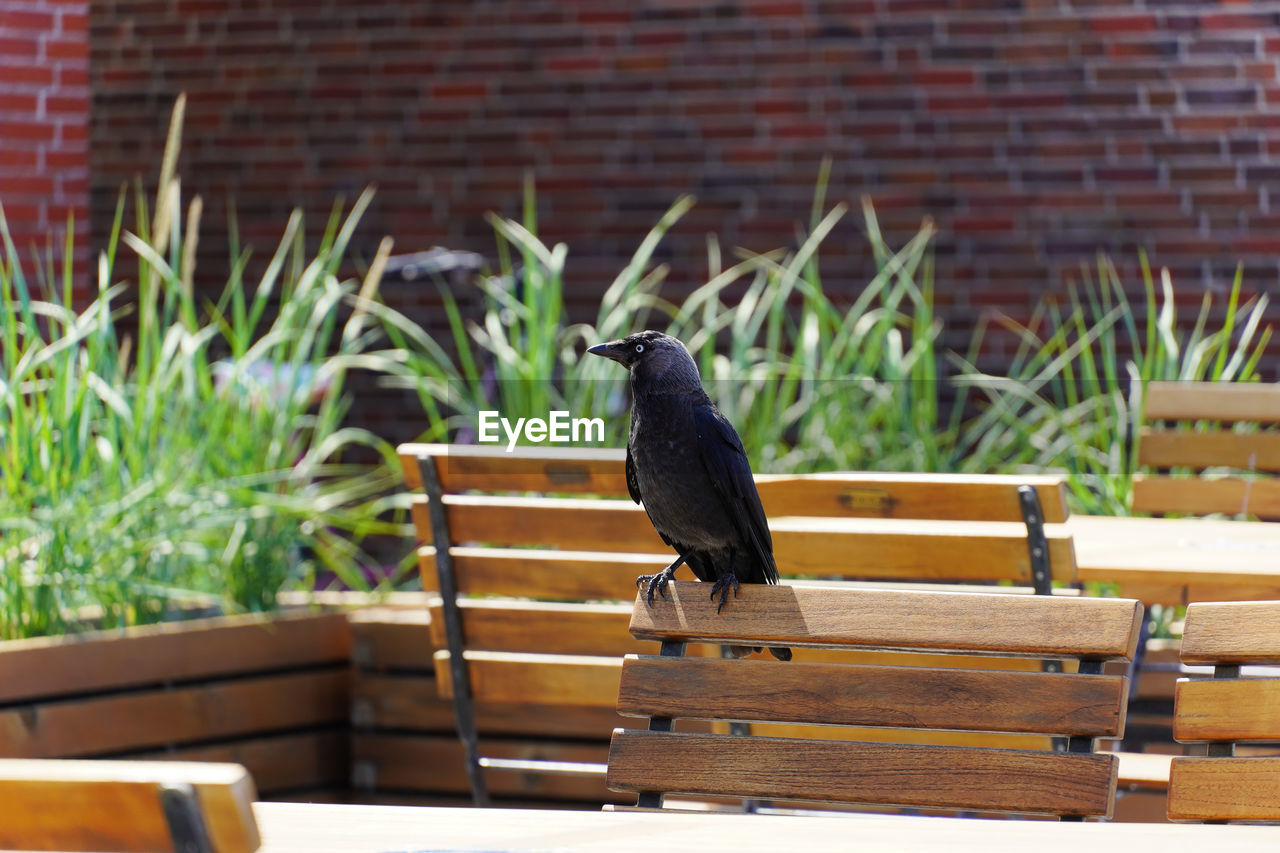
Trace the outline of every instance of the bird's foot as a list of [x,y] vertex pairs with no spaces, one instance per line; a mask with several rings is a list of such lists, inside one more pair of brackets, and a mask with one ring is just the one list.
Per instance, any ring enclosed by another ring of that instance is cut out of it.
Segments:
[[739,590],[739,582],[735,573],[731,572],[720,576],[713,584],[710,595],[711,600],[715,600],[719,595],[719,602],[717,608],[717,614],[721,611],[727,600],[730,587],[731,587],[736,598]]
[[637,589],[647,584],[647,604],[652,607],[654,603],[655,592],[665,599],[667,586],[673,579],[675,572],[675,567],[670,566],[653,575],[641,575],[637,577],[636,582]]

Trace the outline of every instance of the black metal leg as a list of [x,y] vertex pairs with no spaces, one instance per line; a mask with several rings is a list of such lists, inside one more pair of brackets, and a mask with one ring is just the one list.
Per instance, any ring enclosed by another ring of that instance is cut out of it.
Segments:
[[474,803],[478,807],[488,806],[491,802],[478,753],[478,737],[468,668],[465,663],[461,619],[457,601],[458,590],[451,553],[451,542],[444,505],[443,491],[434,459],[425,455],[419,458],[419,466],[429,503],[428,508],[431,522],[449,658],[455,716]]

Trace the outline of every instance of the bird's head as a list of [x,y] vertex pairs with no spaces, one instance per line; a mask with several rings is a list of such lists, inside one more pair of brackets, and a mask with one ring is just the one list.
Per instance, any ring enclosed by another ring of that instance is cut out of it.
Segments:
[[675,338],[656,331],[650,330],[630,335],[622,339],[590,347],[586,352],[616,361],[630,371],[634,381],[655,382],[672,387],[701,386],[696,365],[682,342]]

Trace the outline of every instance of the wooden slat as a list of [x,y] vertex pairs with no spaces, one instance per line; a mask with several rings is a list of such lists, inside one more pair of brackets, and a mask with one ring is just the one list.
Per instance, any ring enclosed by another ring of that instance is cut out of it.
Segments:
[[[445,502],[447,519],[454,544],[482,542],[492,545],[547,545],[572,550],[602,550],[658,553],[669,549],[661,542],[641,507],[628,500],[601,500],[586,498],[558,498],[479,495],[446,495]],[[424,544],[430,544],[425,496],[417,495],[412,503],[416,528]]]
[[538,491],[581,492],[625,496],[626,488],[623,467],[626,451],[615,449],[535,447],[521,446],[517,452],[507,453],[505,446],[484,445],[403,444],[398,449],[408,486],[412,489],[422,488],[417,459],[425,455],[435,458],[442,486],[448,493],[469,490],[494,491]]
[[[358,728],[450,733],[456,730],[452,703],[439,694],[434,678],[382,676],[363,676],[354,680],[352,687],[353,722]],[[477,727],[484,734],[606,739],[613,728],[636,724],[617,715],[610,703],[599,707],[555,705],[543,703],[477,703],[475,710]]]
[[350,627],[352,635],[352,661],[355,666],[367,670],[401,670],[430,671],[432,667],[431,655],[433,651],[430,632],[430,618],[427,607],[430,599],[424,595],[420,609],[407,610],[379,608],[350,614]]
[[694,658],[676,660],[651,656],[625,658],[617,710],[625,715],[805,723],[818,722],[834,725],[1107,736],[1120,734],[1128,679],[1116,676],[916,668]]
[[953,593],[790,586],[744,585],[719,614],[705,593],[706,585],[677,582],[668,587],[669,598],[648,607],[638,595],[629,630],[638,637],[651,640],[669,636],[701,641],[759,645],[829,645],[894,649],[945,650],[1044,657],[1130,658],[1135,647],[1143,607],[1137,600]]
[[[814,519],[780,518],[770,522],[776,560],[781,573],[857,579],[889,578],[893,579],[975,581],[1009,580],[1026,585],[1033,582],[1025,528],[1019,524],[872,519]],[[1070,535],[1060,528],[1046,531],[1052,577],[1067,584],[1076,581],[1074,550]]]
[[7,849],[80,851],[152,851],[172,849],[168,827],[161,808],[158,784],[190,784],[195,787],[210,838],[217,853],[251,853],[260,843],[252,811],[254,785],[244,769],[235,765],[158,762],[0,761],[0,803],[4,803],[4,816],[0,823],[0,847]]
[[1192,664],[1280,663],[1280,601],[1256,602],[1193,603],[1188,606],[1181,649],[1182,662]]
[[162,752],[129,755],[130,759],[151,760],[168,760],[233,763],[244,766],[255,783],[260,799],[273,799],[282,792],[313,791],[343,787],[350,782],[349,730],[345,727],[324,730],[271,735],[256,738],[174,749]]
[[[574,655],[621,655],[648,649],[628,633],[631,606],[622,604],[580,604],[492,599],[474,599],[458,601],[463,627],[463,645],[470,649]],[[436,648],[447,648],[441,599],[436,598],[431,607],[432,640]]]
[[1173,737],[1180,742],[1229,741],[1259,742],[1280,741],[1280,679],[1243,678],[1239,679],[1179,679],[1176,686]]
[[858,472],[838,472],[801,475],[756,475],[756,483],[765,510],[770,517],[781,516],[852,517],[1007,522],[1024,523],[1016,488],[1022,484],[1035,487],[1046,523],[1063,523],[1067,518],[1064,482],[1058,477]]
[[[532,596],[552,600],[630,600],[636,588],[635,579],[642,574],[652,574],[671,562],[672,554],[644,554],[497,548],[457,547],[451,550],[460,590],[465,594],[479,596]],[[434,547],[423,546],[417,549],[423,588],[430,590],[438,589]],[[857,581],[869,585],[946,585],[946,580],[934,582],[906,575],[895,581]],[[825,574],[844,574],[855,578],[859,574],[857,566],[833,566]],[[1034,591],[1031,586],[1002,587],[1000,591],[1030,594]],[[988,581],[984,577],[968,583],[947,585],[974,591],[974,586]],[[1071,552],[1065,538],[1055,537],[1054,544],[1061,543],[1061,553],[1069,557]],[[1059,564],[1058,575],[1065,578],[1073,570]]]
[[[388,734],[355,734],[353,738],[352,753],[357,775],[374,789],[388,790],[451,793],[469,792],[461,745],[456,736],[408,736]],[[485,769],[485,777],[491,794],[497,796],[599,803],[625,799],[609,792],[604,782],[604,774],[567,774],[533,770],[518,771]],[[480,739],[479,750],[481,755],[504,759],[592,763],[604,766],[609,749],[605,743],[578,743],[547,740]]]
[[1207,432],[1192,432],[1184,430],[1160,430],[1142,428],[1139,445],[1139,464],[1156,468],[1170,468],[1182,466],[1200,468],[1220,466],[1247,470],[1280,471],[1280,433],[1272,432],[1242,434],[1224,430],[1215,430]]
[[1246,513],[1265,519],[1280,518],[1280,479],[1245,479],[1234,477],[1210,478],[1148,475],[1134,478],[1132,505],[1134,512],[1202,514],[1220,513],[1232,515]]
[[349,660],[351,643],[346,616],[341,613],[281,613],[231,617],[141,627],[122,632],[102,631],[64,637],[11,641],[0,646],[0,702],[11,703],[33,698],[228,675]]
[[[865,578],[913,578],[921,580],[1009,580],[1028,584],[1032,578],[1024,526],[1011,523],[926,521],[895,519],[834,519],[781,517],[769,522],[780,573]],[[454,543],[483,542],[498,545],[542,545],[574,551],[632,552],[669,556],[672,551],[662,544],[642,508],[625,501],[474,496],[448,496],[445,502]],[[1066,582],[1076,581],[1074,551],[1069,532],[1056,526],[1047,530],[1053,578]],[[425,498],[418,495],[413,505],[419,516],[425,513]],[[420,537],[424,530],[418,518]]]
[[1280,820],[1280,758],[1175,757],[1172,761],[1169,788],[1168,817],[1175,820]]
[[[1035,487],[1047,522],[1056,523],[1066,520],[1065,491],[1061,478],[1042,476],[967,475],[863,472],[842,472],[800,476],[758,474],[755,481],[769,515],[958,519],[980,521],[1022,521],[1015,488],[1024,484]],[[409,488],[422,489],[418,458],[427,454],[436,458],[445,491],[454,493],[468,490],[491,491],[581,492],[616,497],[628,496],[623,475],[624,450],[616,449],[539,448],[521,447],[517,453],[505,453],[505,447],[407,444],[399,448]]]
[[[469,595],[530,596],[553,600],[632,600],[637,575],[657,572],[674,559],[674,554],[611,553],[583,551],[456,547],[451,550],[460,593]],[[434,546],[422,546],[418,552],[423,589],[438,590]]]
[[346,667],[327,671],[295,673],[160,690],[134,692],[8,708],[0,712],[0,755],[27,758],[60,758],[112,753],[163,745],[346,721],[348,711],[349,673]]
[[616,730],[609,754],[608,784],[612,789],[633,791],[660,790],[693,794],[709,793],[756,798],[854,802],[889,805],[1085,815],[1108,815],[1116,778],[1116,759],[1114,755],[1060,753],[751,737],[743,737]]
[[[468,664],[473,699],[480,702],[545,703],[545,704],[612,707],[617,697],[622,658],[575,655],[551,655],[502,652],[466,651],[464,657]],[[440,696],[452,696],[451,674],[448,665],[449,651],[436,652],[436,674]]]
[[1249,421],[1280,424],[1280,385],[1255,383],[1154,381],[1146,384],[1144,391],[1144,417],[1148,420],[1182,420]]

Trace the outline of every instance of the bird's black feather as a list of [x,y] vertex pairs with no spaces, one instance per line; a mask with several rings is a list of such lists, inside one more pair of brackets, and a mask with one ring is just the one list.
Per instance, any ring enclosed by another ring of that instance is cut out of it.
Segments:
[[[633,403],[625,466],[628,495],[643,507],[663,542],[677,550],[679,558],[659,574],[640,577],[647,585],[649,601],[664,590],[677,568],[686,562],[698,580],[712,583],[712,594],[723,608],[731,588],[735,593],[739,583],[777,583],[779,577],[766,518],[742,442],[733,427],[707,396],[692,357],[680,341],[652,330],[591,348],[591,352],[619,362],[629,369]],[[789,649],[770,649],[777,658],[790,659]],[[750,651],[736,646],[736,653]]]
[[745,582],[777,584],[778,573],[772,552],[772,541],[767,522],[745,451],[735,430],[712,403],[694,407],[694,420],[699,448],[703,465],[730,516],[747,553],[743,555],[751,567],[750,576],[738,575]]

